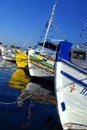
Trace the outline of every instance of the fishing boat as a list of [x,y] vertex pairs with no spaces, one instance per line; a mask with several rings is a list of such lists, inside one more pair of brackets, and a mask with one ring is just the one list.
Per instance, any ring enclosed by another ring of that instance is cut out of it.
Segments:
[[[57,103],[57,107],[58,113],[60,117],[60,121],[63,129],[72,130],[70,129],[76,130],[80,129],[81,130],[86,130],[87,128],[87,114],[86,109],[87,111],[87,105],[86,100],[87,102],[87,60],[85,60],[86,64],[85,62],[84,64],[84,62],[83,58],[82,60],[81,58],[79,63],[73,62],[72,58],[71,57],[72,43],[71,43],[67,41],[62,41],[64,42],[60,42],[58,47],[57,50],[55,64],[55,88]],[[80,62],[83,62],[83,65],[80,66]],[[86,50],[84,52],[87,54]],[[86,58],[87,58],[87,56],[86,54]],[[85,63],[85,64],[85,68],[84,66]],[[78,62],[78,59],[77,60]]]
[[13,46],[12,45],[9,49],[7,46],[3,46],[0,44],[1,55],[3,60],[12,61],[10,62],[15,62],[15,47]]
[[3,69],[16,68],[17,67],[15,63],[14,62],[10,62],[5,60],[0,59],[0,69],[2,69],[3,71]]
[[[44,40],[43,42],[38,44],[39,45],[43,47],[39,49],[31,48],[28,49],[28,65],[30,76],[41,77],[47,77],[51,76],[50,77],[54,76],[54,70],[55,52],[50,53],[52,52],[51,51],[52,47],[50,48],[49,48],[50,46],[55,46],[55,45],[47,41],[47,39],[48,33],[52,23],[55,10],[57,2],[57,0],[56,0],[53,6],[51,15],[48,21],[48,23],[45,35]],[[49,50],[46,50],[47,49]]]
[[[32,48],[31,47],[28,51],[28,65],[30,76],[35,77],[33,76],[38,77],[47,77],[52,76],[50,77],[54,76],[54,65],[55,61],[54,63],[55,59],[55,50],[54,53],[52,52],[53,53],[51,56],[51,53],[46,52],[43,54],[42,55],[40,51],[39,53],[39,51]],[[48,44],[52,44],[50,43],[46,42]],[[50,49],[52,49],[51,47]]]

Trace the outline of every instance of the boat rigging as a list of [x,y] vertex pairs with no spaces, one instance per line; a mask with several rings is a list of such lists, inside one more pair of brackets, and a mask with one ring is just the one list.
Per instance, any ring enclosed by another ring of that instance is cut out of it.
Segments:
[[56,0],[53,6],[51,15],[48,21],[46,33],[44,39],[43,44],[42,51],[43,53],[43,51],[47,37],[50,27],[52,23],[55,10],[57,4],[57,0]]
[[83,37],[85,30],[86,32],[87,26],[87,21],[86,21],[83,29],[80,35],[80,37]]

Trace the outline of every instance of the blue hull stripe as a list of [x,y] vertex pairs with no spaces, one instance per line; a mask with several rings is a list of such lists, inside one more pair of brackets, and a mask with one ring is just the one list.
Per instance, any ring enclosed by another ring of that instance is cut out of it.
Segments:
[[[82,73],[87,74],[87,71],[86,71],[82,68],[76,65],[71,62],[67,63],[67,61],[62,59],[61,58],[61,62],[62,62],[66,64],[75,69],[81,72]],[[70,63],[70,64],[69,65],[69,63]]]
[[87,87],[87,83],[85,83],[82,81],[78,79],[67,73],[63,71],[61,71],[61,74],[72,80],[77,83],[78,83],[83,86],[86,87]]

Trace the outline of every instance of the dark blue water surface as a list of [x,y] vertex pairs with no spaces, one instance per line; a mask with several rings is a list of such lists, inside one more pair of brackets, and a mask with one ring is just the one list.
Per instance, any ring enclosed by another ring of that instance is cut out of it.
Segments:
[[[55,101],[49,103],[49,101],[45,100],[46,101],[41,101],[40,96],[43,97],[43,95],[39,95],[39,100],[37,100],[37,96],[36,98],[35,94],[33,98],[24,98],[24,100],[20,100],[20,98],[19,98],[21,94],[23,89],[18,88],[13,86],[9,84],[9,80],[11,79],[12,74],[16,71],[17,67],[17,66],[12,63],[2,62],[2,59],[0,62],[0,130],[8,129],[9,130],[37,130],[61,130],[61,129],[60,125],[57,111],[56,107]],[[17,82],[20,82],[20,86],[22,86],[26,87],[26,84],[19,81],[19,79],[18,78]],[[53,98],[53,96],[55,97],[54,91],[54,87],[53,89],[51,85],[51,92]],[[45,88],[49,89],[50,85],[48,82],[45,84]],[[33,82],[38,85],[37,81],[34,79],[32,82],[33,85]],[[39,82],[40,86],[42,82],[42,85],[44,81],[43,80]],[[28,77],[30,76],[28,75],[27,75]],[[52,83],[51,84],[52,86]],[[27,93],[28,95],[28,92]]]

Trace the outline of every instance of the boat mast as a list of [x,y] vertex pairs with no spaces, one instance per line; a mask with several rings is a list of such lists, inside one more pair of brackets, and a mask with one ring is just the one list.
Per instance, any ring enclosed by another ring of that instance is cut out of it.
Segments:
[[57,0],[56,0],[53,6],[51,15],[49,19],[47,28],[46,32],[43,43],[42,51],[42,53],[45,45],[46,40],[50,27],[51,26],[54,14],[57,2]]

